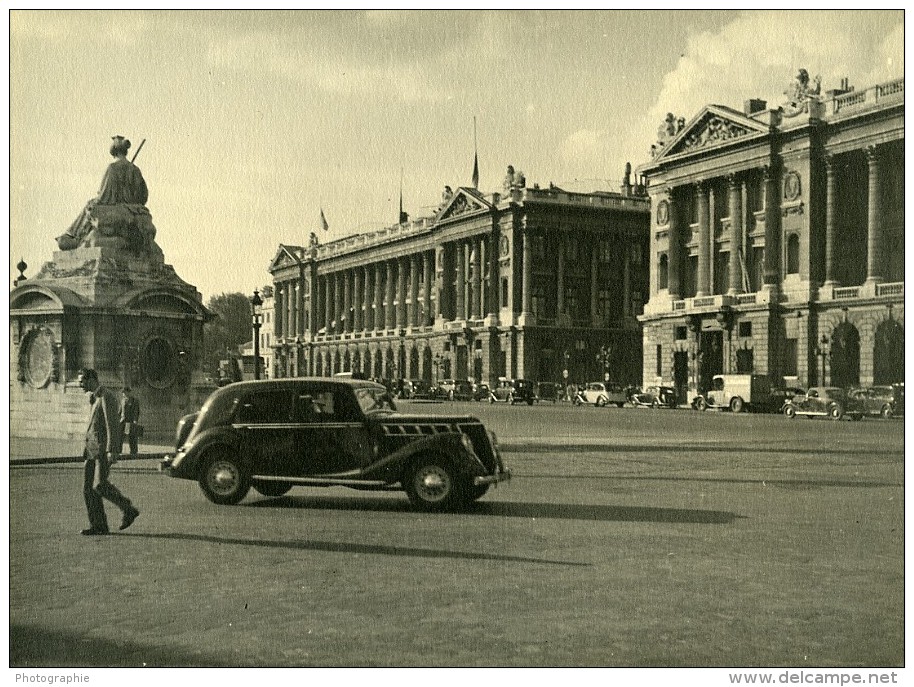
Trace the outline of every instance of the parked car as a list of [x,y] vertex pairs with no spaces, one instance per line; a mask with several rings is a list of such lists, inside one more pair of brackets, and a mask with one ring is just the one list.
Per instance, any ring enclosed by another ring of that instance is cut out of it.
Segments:
[[[611,403],[620,408],[628,401],[624,386],[618,384],[599,382],[591,382],[586,385],[577,398],[582,399],[583,403],[593,404],[598,407],[603,407]],[[576,399],[575,404],[581,404]]]
[[437,400],[442,397],[437,386],[433,386],[424,380],[404,380],[403,387],[399,397],[412,400]]
[[[903,384],[900,389],[896,386],[878,386],[852,389],[848,395],[860,403],[864,414],[870,416],[880,416],[887,419],[897,414],[903,414]],[[899,397],[902,402],[899,404]]]
[[799,415],[814,417],[818,416],[829,417],[834,420],[839,420],[846,416],[859,421],[863,416],[862,406],[858,400],[850,397],[844,389],[833,387],[812,387],[804,395],[795,397],[785,403],[783,410],[784,415],[789,418],[794,418]]
[[537,402],[542,401],[551,401],[552,403],[556,403],[561,393],[561,386],[555,383],[549,382],[539,382],[536,386],[536,398]]
[[536,398],[533,381],[521,379],[510,380],[504,379],[500,379],[499,384],[492,389],[489,399],[491,403],[499,402],[503,401],[512,404],[525,402],[529,405],[533,405]]
[[656,385],[647,387],[644,391],[636,391],[630,396],[630,400],[633,405],[641,407],[660,408],[674,408],[678,407],[675,388],[670,386],[662,386]]
[[478,383],[474,386],[473,399],[475,401],[485,401],[489,400],[491,393],[491,389],[489,385],[485,383]]
[[453,389],[449,394],[449,400],[462,401],[470,401],[474,399],[474,387],[472,383],[467,380],[456,380]]
[[770,401],[764,409],[768,412],[783,413],[785,404],[798,396],[805,396],[807,390],[797,387],[773,387],[770,392]]
[[503,463],[495,436],[474,416],[399,414],[386,387],[369,381],[316,378],[294,378],[234,383],[212,393],[199,412],[181,419],[176,440],[176,453],[161,460],[161,469],[171,477],[198,481],[207,499],[218,504],[237,504],[252,488],[266,496],[282,496],[294,486],[346,486],[363,490],[403,489],[416,508],[432,511],[457,509],[483,496],[490,486],[511,478]]
[[735,413],[742,412],[746,410],[765,410],[772,402],[770,395],[771,388],[770,379],[763,375],[741,374],[722,374],[713,376],[711,383],[711,388],[706,392],[695,397],[691,404],[693,408],[702,411],[710,408],[727,409]]

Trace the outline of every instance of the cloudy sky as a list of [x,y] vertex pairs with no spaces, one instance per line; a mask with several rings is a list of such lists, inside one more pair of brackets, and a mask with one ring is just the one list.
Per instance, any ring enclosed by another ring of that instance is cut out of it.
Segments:
[[[903,75],[903,14],[899,11],[739,12],[701,11],[563,12],[508,11],[420,12],[109,12],[13,11],[10,15],[11,104],[10,271],[22,256],[33,275],[57,247],[55,242],[99,188],[114,133],[146,143],[137,160],[150,189],[149,207],[167,260],[207,298],[224,291],[245,291],[270,281],[266,269],[280,242],[300,244],[315,230],[323,242],[396,222],[402,167],[405,210],[415,217],[431,214],[444,186],[470,185],[473,159],[473,117],[477,122],[481,191],[498,191],[508,163],[525,172],[529,184],[551,182],[577,190],[618,189],[625,162],[643,163],[666,111],[690,119],[708,102],[740,108],[745,99],[758,96],[777,106],[798,67],[822,76],[823,90],[836,87],[844,76],[859,88]],[[318,230],[321,206],[331,231]]]

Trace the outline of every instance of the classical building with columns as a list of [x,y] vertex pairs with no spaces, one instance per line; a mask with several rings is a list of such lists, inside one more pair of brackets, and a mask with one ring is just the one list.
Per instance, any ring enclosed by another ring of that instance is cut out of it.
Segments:
[[639,316],[647,295],[649,201],[627,174],[620,193],[571,193],[558,188],[527,188],[522,176],[511,168],[502,193],[484,194],[473,188],[446,189],[436,215],[323,244],[312,234],[308,246],[281,244],[269,268],[274,284],[274,376],[327,376],[341,372],[353,372],[380,379],[466,379],[491,383],[501,377],[553,381],[584,381],[609,375],[622,382],[640,382],[642,364]]
[[676,385],[682,401],[705,387],[715,373],[754,373],[770,376],[775,383],[846,386],[904,381],[904,79],[900,79],[858,90],[847,86],[823,94],[802,69],[784,105],[772,110],[761,100],[748,100],[743,111],[710,104],[687,122],[670,114],[658,134],[651,161],[637,170],[647,179],[651,202],[650,295],[642,316],[644,382],[662,381]]

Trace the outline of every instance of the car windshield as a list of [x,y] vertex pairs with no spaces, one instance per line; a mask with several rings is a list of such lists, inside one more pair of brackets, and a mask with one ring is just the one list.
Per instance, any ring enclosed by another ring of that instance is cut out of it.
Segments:
[[355,389],[355,395],[360,407],[364,413],[387,410],[392,411],[396,411],[396,407],[392,398],[386,389],[371,387],[361,387]]

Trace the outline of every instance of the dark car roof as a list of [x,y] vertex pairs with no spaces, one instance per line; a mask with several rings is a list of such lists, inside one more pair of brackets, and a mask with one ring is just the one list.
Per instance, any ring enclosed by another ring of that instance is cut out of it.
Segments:
[[294,378],[287,378],[264,380],[252,380],[233,383],[220,388],[214,393],[219,395],[262,390],[273,390],[299,387],[303,384],[317,385],[326,388],[340,387],[361,388],[375,388],[381,390],[387,390],[384,386],[373,381],[347,378],[305,377],[296,377]]

